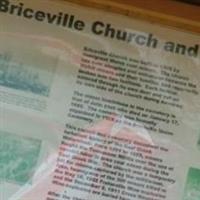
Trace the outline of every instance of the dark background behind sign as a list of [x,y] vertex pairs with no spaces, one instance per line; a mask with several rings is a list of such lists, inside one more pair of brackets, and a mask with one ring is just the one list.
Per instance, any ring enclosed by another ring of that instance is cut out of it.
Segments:
[[[187,31],[195,32],[200,34],[200,7],[193,4],[184,3],[179,0],[121,0],[65,0],[59,0],[62,1],[67,1],[73,3],[105,10],[106,11],[113,12],[147,21],[177,28]],[[188,2],[197,4],[200,0],[187,0]],[[59,1],[57,0],[50,0],[53,1]]]

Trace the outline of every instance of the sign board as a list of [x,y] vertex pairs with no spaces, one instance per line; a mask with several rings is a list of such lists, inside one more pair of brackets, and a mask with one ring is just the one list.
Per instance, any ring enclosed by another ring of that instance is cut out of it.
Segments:
[[0,200],[9,200],[117,200],[198,200],[200,196],[200,119],[199,90],[200,58],[199,35],[187,33],[133,19],[74,5],[68,3],[64,4],[46,1],[0,0],[0,152]]

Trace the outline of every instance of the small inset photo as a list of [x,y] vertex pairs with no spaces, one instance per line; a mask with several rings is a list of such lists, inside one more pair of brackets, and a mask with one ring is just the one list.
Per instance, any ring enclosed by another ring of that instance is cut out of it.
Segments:
[[183,200],[200,200],[200,169],[190,168],[188,172],[186,184],[185,189]]
[[36,139],[29,138],[1,131],[0,132],[0,181],[14,183],[14,184],[23,185],[29,182],[35,172],[35,170],[40,152],[41,146],[41,141]]

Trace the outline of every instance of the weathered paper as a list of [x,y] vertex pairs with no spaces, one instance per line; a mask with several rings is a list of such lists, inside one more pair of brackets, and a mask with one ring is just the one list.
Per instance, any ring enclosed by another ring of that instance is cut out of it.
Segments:
[[199,35],[187,33],[120,16],[56,1],[16,1],[0,0],[0,138],[0,200],[97,200],[130,200],[199,200],[200,143],[199,86],[200,67],[199,50]]

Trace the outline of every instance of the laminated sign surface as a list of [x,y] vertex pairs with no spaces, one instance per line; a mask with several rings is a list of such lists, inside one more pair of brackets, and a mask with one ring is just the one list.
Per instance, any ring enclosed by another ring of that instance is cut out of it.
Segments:
[[200,194],[200,79],[200,39],[199,35],[187,33],[108,13],[77,6],[71,4],[42,0],[29,1],[25,0],[0,0],[0,200],[200,200]]

